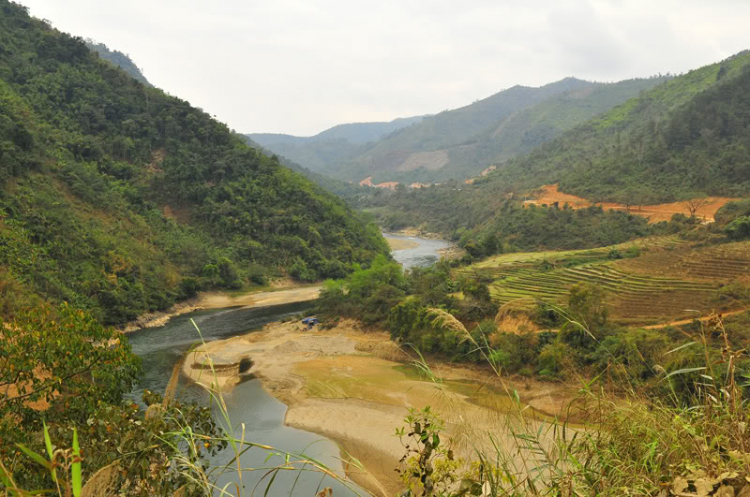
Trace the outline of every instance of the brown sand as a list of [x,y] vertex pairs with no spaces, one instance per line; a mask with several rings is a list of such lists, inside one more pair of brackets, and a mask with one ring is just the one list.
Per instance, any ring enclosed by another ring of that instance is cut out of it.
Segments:
[[392,251],[404,250],[409,249],[415,248],[419,246],[419,242],[415,240],[409,240],[397,238],[386,238],[386,242],[387,241]]
[[233,296],[225,293],[217,292],[210,292],[202,293],[196,298],[176,304],[166,311],[160,312],[147,313],[120,328],[123,333],[129,333],[144,328],[151,328],[165,325],[172,317],[204,309],[213,309],[229,307],[260,307],[283,304],[317,300],[322,286],[294,287],[290,288],[288,281],[283,281],[272,286],[280,289],[275,291],[255,292]]
[[[324,435],[339,444],[345,459],[354,458],[363,464],[365,472],[350,463],[346,468],[348,476],[375,495],[394,495],[401,487],[394,470],[404,450],[398,438],[393,435],[395,429],[403,426],[409,408],[422,408],[429,405],[442,416],[456,453],[468,459],[476,446],[489,447],[487,433],[493,433],[511,451],[510,427],[523,423],[536,429],[541,425],[533,416],[521,416],[508,395],[491,389],[496,386],[487,371],[437,364],[433,370],[439,377],[449,379],[441,383],[423,381],[393,360],[404,356],[384,333],[360,332],[354,322],[345,322],[332,329],[309,332],[297,323],[273,323],[260,332],[207,344],[189,356],[182,370],[192,378],[207,387],[226,391],[242,380],[235,365],[245,356],[255,363],[248,372],[260,378],[268,391],[289,406],[286,416],[287,425]],[[510,390],[518,387],[528,415],[538,410],[551,414],[562,414],[573,393],[560,386],[527,382],[525,388],[506,381]],[[210,357],[213,364],[225,366],[214,375],[204,368]]]
[[[625,205],[612,202],[605,202],[593,203],[583,198],[560,192],[556,184],[542,187],[536,199],[526,201],[525,204],[552,205],[557,201],[561,208],[567,203],[574,209],[580,209],[595,205],[601,206],[604,210],[617,210],[628,211]],[[631,214],[649,218],[650,223],[656,223],[662,221],[669,221],[673,215],[679,213],[689,216],[689,211],[684,202],[674,202],[675,203],[639,206],[632,206],[629,210]],[[727,203],[738,199],[722,197],[711,197],[708,204],[697,211],[696,216],[708,222],[713,222],[715,213]]]

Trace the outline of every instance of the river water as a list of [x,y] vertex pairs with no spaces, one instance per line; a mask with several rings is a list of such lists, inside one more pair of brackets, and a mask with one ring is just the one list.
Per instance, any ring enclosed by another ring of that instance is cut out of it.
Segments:
[[397,239],[419,243],[416,247],[400,250],[393,251],[392,254],[395,260],[402,264],[405,269],[409,269],[416,266],[423,267],[431,266],[441,258],[438,251],[449,247],[451,244],[443,240],[430,239],[386,233],[382,235],[387,239]]
[[[142,405],[141,399],[144,389],[163,393],[175,363],[201,338],[205,341],[229,338],[260,329],[266,324],[305,312],[312,307],[313,303],[299,303],[252,309],[236,308],[202,311],[175,317],[162,327],[139,330],[128,336],[134,352],[143,360],[143,375],[130,397]],[[223,396],[235,434],[239,437],[243,423],[245,440],[271,446],[280,451],[296,454],[303,454],[324,464],[339,475],[344,476],[338,448],[334,443],[319,435],[284,426],[286,406],[263,390],[259,380],[251,380],[237,386]],[[368,493],[354,485],[348,487],[316,472],[281,471],[276,476],[268,495],[297,495],[310,496],[323,487],[333,487],[335,497]],[[386,238],[400,238],[419,242],[416,247],[392,252],[394,258],[406,268],[431,265],[439,259],[438,250],[450,246],[445,241],[385,234]],[[284,463],[283,456],[269,456],[269,452],[261,449],[250,449],[241,456],[242,468],[270,468]],[[243,471],[241,495],[263,495],[270,478],[266,470]],[[211,399],[205,390],[182,377],[178,394],[183,402],[194,401],[208,405]],[[237,495],[235,485],[239,480],[236,472],[227,471],[224,475],[216,475],[219,486],[231,484],[229,495]],[[230,448],[216,455],[211,462],[212,467],[226,466],[235,455]],[[217,419],[223,419],[218,408],[214,407]],[[200,328],[201,336],[196,330],[191,320]]]

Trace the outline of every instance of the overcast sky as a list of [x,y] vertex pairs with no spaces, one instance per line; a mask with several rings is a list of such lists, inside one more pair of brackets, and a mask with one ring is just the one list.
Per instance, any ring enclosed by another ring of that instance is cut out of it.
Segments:
[[206,110],[239,132],[281,132],[308,136],[338,123],[385,120],[440,111],[462,106],[516,84],[537,86],[569,76],[604,82],[669,72],[678,73],[716,61],[750,47],[750,1],[744,0],[367,0],[15,0],[30,7],[32,15],[49,20],[58,29],[94,39],[129,55],[153,84]]

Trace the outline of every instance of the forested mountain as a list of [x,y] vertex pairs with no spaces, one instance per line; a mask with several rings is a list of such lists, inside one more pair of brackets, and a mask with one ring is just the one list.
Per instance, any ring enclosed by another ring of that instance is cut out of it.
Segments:
[[370,194],[369,187],[361,186],[356,183],[347,182],[315,172],[283,156],[274,154],[274,152],[251,139],[248,135],[241,135],[244,140],[252,147],[258,149],[266,155],[271,156],[276,155],[281,165],[299,173],[326,190],[346,200],[354,200],[361,196],[365,196]]
[[147,86],[152,86],[144,76],[141,69],[132,61],[129,56],[119,51],[109,49],[105,44],[97,42],[88,38],[85,42],[88,48],[96,53],[102,58],[114,64],[119,67],[133,78]]
[[743,52],[721,62],[700,68],[665,83],[568,132],[524,157],[512,162],[491,176],[488,183],[533,186],[558,182],[563,191],[591,199],[641,203],[668,202],[698,195],[750,196],[750,94],[750,52]]
[[386,226],[420,225],[448,234],[500,223],[509,204],[517,203],[520,196],[546,184],[559,183],[561,190],[595,201],[611,200],[632,205],[674,201],[703,195],[750,196],[750,98],[750,53],[744,52],[724,61],[695,70],[660,84],[636,97],[534,149],[530,154],[512,160],[468,186],[453,180],[439,186],[408,192],[376,192],[358,205],[375,213]]
[[569,78],[537,88],[516,86],[464,107],[424,118],[421,122],[395,132],[374,143],[358,147],[342,142],[317,143],[305,145],[307,154],[297,153],[299,145],[281,141],[278,135],[265,137],[264,146],[305,166],[328,175],[356,181],[372,175],[374,182],[397,181],[408,184],[415,181],[429,183],[453,178],[462,179],[475,176],[491,165],[499,164],[524,153],[587,120],[668,79],[661,77],[629,80],[611,84],[594,83]]
[[64,301],[90,311],[107,323],[120,323],[148,310],[161,309],[206,287],[238,288],[249,282],[263,283],[267,277],[287,273],[302,280],[341,276],[354,266],[388,250],[376,226],[367,226],[341,200],[248,145],[224,125],[185,102],[142,84],[90,51],[81,39],[64,34],[29,16],[25,8],[6,0],[0,0],[0,286],[0,313],[9,313],[30,300]]
[[[438,175],[437,171],[445,167],[450,161],[447,149],[469,145],[477,134],[509,117],[515,113],[553,96],[571,90],[581,90],[593,84],[570,77],[566,79],[537,88],[515,86],[461,108],[443,112],[426,118],[420,123],[395,133],[376,143],[363,153],[350,160],[328,165],[322,172],[348,179],[357,180],[372,175],[376,181],[393,180],[400,176],[402,181],[421,179],[426,180]],[[487,165],[478,168],[480,172]]]
[[326,165],[353,157],[363,152],[369,143],[374,142],[396,131],[421,121],[424,116],[418,116],[407,118],[399,118],[389,122],[354,123],[337,125],[311,137],[302,137],[282,134],[256,133],[247,135],[249,139],[278,154],[315,171],[323,169]]

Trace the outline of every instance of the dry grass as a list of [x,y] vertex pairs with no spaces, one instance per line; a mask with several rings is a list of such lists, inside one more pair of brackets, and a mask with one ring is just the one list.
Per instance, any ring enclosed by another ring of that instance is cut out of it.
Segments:
[[432,322],[433,326],[441,326],[446,329],[454,331],[463,335],[468,335],[469,333],[463,324],[451,314],[441,309],[435,308],[427,309],[428,313],[434,317]]

